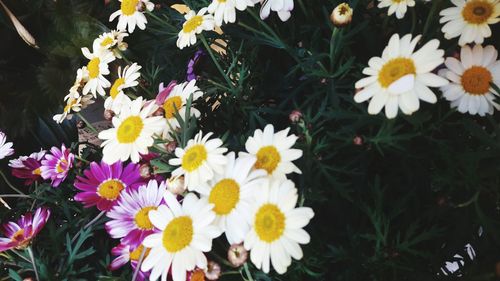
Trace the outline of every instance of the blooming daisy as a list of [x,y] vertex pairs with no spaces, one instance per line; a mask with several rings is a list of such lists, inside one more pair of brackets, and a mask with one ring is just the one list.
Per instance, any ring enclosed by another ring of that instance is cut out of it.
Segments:
[[309,234],[303,229],[314,215],[313,209],[306,207],[295,208],[298,199],[297,190],[292,181],[288,180],[279,179],[271,182],[267,185],[260,186],[255,193],[256,197],[252,218],[252,224],[251,229],[246,236],[244,243],[244,247],[250,251],[250,258],[256,267],[268,273],[270,269],[270,262],[277,273],[281,274],[285,273],[293,258],[297,260],[301,259],[303,254],[299,244],[307,244],[310,240]]
[[89,72],[86,66],[83,66],[77,70],[77,74],[73,86],[70,88],[69,93],[73,98],[77,98],[82,95],[81,94],[83,88],[88,81],[89,79]]
[[183,17],[187,20],[183,24],[182,30],[178,33],[178,37],[177,44],[178,48],[183,49],[184,47],[193,45],[197,42],[196,34],[198,34],[205,30],[209,31],[214,29],[215,25],[214,18],[212,14],[206,14],[208,8],[202,8],[197,14],[192,10],[186,13]]
[[117,29],[123,31],[128,28],[128,32],[131,33],[134,31],[136,24],[139,29],[143,30],[146,28],[147,20],[143,12],[144,8],[151,12],[154,8],[154,4],[148,0],[120,0],[121,3],[120,10],[117,11],[111,14],[109,20],[110,22],[114,20],[119,15],[118,25],[117,23]]
[[234,23],[236,19],[236,9],[242,11],[249,7],[253,7],[254,3],[249,0],[213,0],[211,4],[208,7],[208,12],[214,15],[215,24],[220,27],[223,21],[226,23]]
[[[116,257],[109,266],[109,269],[113,271],[118,269],[130,261],[132,268],[134,271],[137,266],[144,247],[141,245],[133,250],[129,245],[124,244],[122,242],[111,250],[111,254]],[[145,280],[149,277],[149,273],[143,272],[139,270],[139,272],[136,280],[139,281]],[[146,248],[143,259],[149,255],[150,249]]]
[[102,33],[99,37],[94,40],[93,45],[94,50],[100,49],[113,51],[116,57],[121,58],[120,51],[125,51],[129,45],[123,41],[124,37],[127,37],[128,35],[126,32],[118,30],[111,30],[113,31]]
[[200,131],[194,138],[189,140],[185,148],[181,148],[177,147],[175,150],[175,156],[178,158],[169,159],[169,164],[175,166],[180,166],[171,173],[173,178],[184,174],[184,183],[188,190],[196,190],[202,184],[213,178],[214,173],[224,173],[224,166],[227,162],[226,157],[222,155],[227,151],[227,148],[222,147],[223,141],[217,138],[208,140],[213,133],[208,133],[204,137]]
[[364,88],[354,96],[354,100],[358,103],[371,99],[368,108],[368,114],[378,114],[385,107],[385,113],[388,119],[396,117],[399,107],[404,114],[410,115],[419,109],[420,105],[419,99],[431,103],[435,103],[437,99],[435,95],[428,87],[440,87],[448,84],[447,80],[431,72],[444,61],[444,51],[439,49],[439,41],[434,39],[426,43],[422,48],[414,52],[415,47],[421,36],[417,36],[412,39],[412,35],[408,34],[399,39],[399,34],[394,34],[390,39],[388,45],[384,50],[381,57],[374,57],[369,60],[368,65],[363,71],[363,73],[370,76],[356,82],[355,87],[358,89]]
[[50,210],[46,208],[42,207],[37,209],[34,213],[27,213],[20,218],[17,222],[9,222],[5,223],[1,226],[1,230],[6,237],[4,238],[0,238],[0,252],[12,249],[22,249],[28,246],[30,241],[39,233],[47,222],[50,215]]
[[459,41],[459,46],[464,46],[465,44],[474,42],[478,44],[483,43],[484,39],[490,37],[492,33],[489,25],[495,24],[500,21],[500,0],[452,0],[451,2],[456,6],[445,9],[440,12],[440,23],[446,23],[441,29],[446,39],[451,39],[460,36]]
[[0,131],[0,160],[5,158],[6,157],[11,155],[14,154],[14,149],[12,148],[13,144],[12,142],[6,142],[7,138],[5,134],[4,133]]
[[66,95],[64,99],[66,103],[62,113],[53,116],[53,120],[58,123],[62,123],[66,119],[71,119],[73,115],[72,116],[71,112],[78,112],[85,108],[94,102],[92,95],[79,96],[78,93],[70,93],[71,94]]
[[113,163],[119,160],[125,161],[130,158],[132,162],[137,163],[140,159],[140,154],[148,154],[148,147],[152,146],[154,142],[153,137],[154,133],[161,133],[164,125],[164,118],[160,116],[149,117],[156,105],[153,102],[143,108],[142,109],[143,101],[141,96],[122,108],[119,116],[113,117],[112,121],[114,128],[102,131],[97,136],[105,141],[101,145],[103,147],[103,161],[107,163]]
[[277,12],[279,19],[284,22],[288,20],[291,16],[291,12],[294,8],[294,4],[293,0],[261,0],[262,5],[260,11],[260,16],[262,20],[266,19],[270,14],[271,10]]
[[160,205],[157,210],[150,210],[149,217],[153,225],[161,231],[148,236],[143,240],[143,245],[151,249],[150,253],[141,266],[141,270],[147,271],[152,269],[151,273],[150,280],[156,280],[162,275],[162,280],[166,280],[170,267],[173,281],[186,281],[186,271],[191,271],[197,267],[203,269],[207,269],[207,260],[203,252],[207,252],[211,250],[212,246],[212,240],[220,235],[220,230],[215,226],[211,224],[215,218],[215,214],[212,210],[213,206],[204,199],[200,199],[191,192],[183,200],[182,205],[178,202],[173,194],[167,191],[163,196],[167,205]]
[[486,114],[493,114],[495,108],[500,111],[500,104],[494,101],[500,94],[495,92],[491,85],[500,85],[500,60],[497,60],[498,54],[497,50],[491,45],[483,48],[481,45],[475,45],[472,49],[466,45],[461,50],[460,61],[453,57],[448,57],[445,61],[446,69],[441,70],[440,74],[450,80],[451,83],[441,88],[443,95],[451,104],[451,108],[457,108],[459,112],[464,113],[468,112],[472,115],[478,114],[483,117]]
[[95,206],[102,211],[109,211],[118,201],[124,189],[130,190],[142,184],[143,184],[139,172],[139,165],[131,163],[124,167],[120,161],[110,165],[103,162],[99,164],[95,162],[91,163],[89,168],[83,172],[84,176],[77,176],[74,185],[77,189],[82,191],[74,196],[75,201],[82,202],[85,208]]
[[105,101],[104,105],[105,109],[112,110],[114,113],[119,114],[122,107],[126,104],[130,103],[130,98],[124,94],[123,89],[138,86],[138,81],[137,81],[140,76],[140,72],[138,71],[142,68],[137,63],[133,63],[133,64],[124,68],[122,73],[121,67],[118,68],[118,73],[119,77],[115,80],[110,90],[110,95]]
[[88,74],[88,81],[83,88],[82,93],[84,95],[91,92],[95,99],[97,91],[101,96],[105,96],[104,88],[108,88],[111,84],[104,76],[110,73],[108,66],[109,63],[116,59],[112,52],[108,51],[96,50],[94,49],[92,54],[87,47],[82,48],[82,53],[89,61],[86,67]]
[[44,150],[40,150],[40,152],[35,152],[27,156],[22,156],[16,159],[9,160],[9,165],[12,169],[11,171],[13,176],[22,179],[26,179],[24,184],[28,186],[32,184],[32,183],[41,179],[41,161],[44,157],[47,151]]
[[214,223],[225,233],[229,244],[241,243],[249,229],[250,225],[250,212],[254,199],[254,194],[256,187],[263,184],[267,179],[265,170],[252,170],[257,159],[253,156],[241,157],[235,160],[235,153],[231,152],[226,156],[227,163],[223,174],[215,174],[214,178],[208,181],[207,185],[202,185],[198,190],[202,197],[207,198],[209,203],[214,204],[214,211],[216,215]]
[[245,147],[248,153],[240,152],[240,156],[253,155],[258,159],[254,165],[255,169],[264,169],[270,177],[285,177],[285,175],[293,172],[301,174],[301,172],[296,165],[291,162],[298,159],[302,156],[302,151],[298,149],[293,149],[291,148],[295,143],[298,138],[296,135],[288,135],[289,130],[290,128],[274,133],[274,128],[272,124],[267,124],[263,131],[259,129],[255,131],[253,136],[249,137],[245,144]]
[[415,5],[415,0],[377,0],[379,1],[378,8],[384,8],[389,7],[388,11],[388,15],[390,16],[395,13],[397,18],[399,19],[403,18],[406,12],[408,7],[414,7]]
[[150,180],[148,184],[141,186],[136,190],[128,190],[122,193],[118,202],[106,215],[112,219],[105,224],[105,228],[112,238],[118,239],[122,237],[121,242],[134,248],[138,247],[146,236],[155,232],[154,227],[149,218],[148,215],[151,210],[156,210],[160,204],[164,203],[163,196],[166,191],[166,186],[164,182],[158,186],[157,180]]
[[60,183],[66,179],[67,175],[73,164],[74,159],[74,155],[66,148],[63,143],[61,149],[56,147],[52,147],[50,151],[51,153],[45,155],[45,159],[41,161],[42,165],[40,168],[42,179],[51,179],[52,183],[50,184],[54,187],[58,187]]

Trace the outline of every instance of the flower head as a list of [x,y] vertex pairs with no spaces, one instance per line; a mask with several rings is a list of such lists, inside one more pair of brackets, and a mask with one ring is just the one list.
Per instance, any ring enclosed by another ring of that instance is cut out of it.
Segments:
[[132,34],[136,26],[143,31],[146,28],[147,20],[143,12],[144,8],[151,12],[154,8],[154,4],[148,0],[120,0],[121,4],[120,6],[120,10],[116,11],[110,15],[109,21],[113,21],[117,17],[119,17],[117,29],[121,31],[125,31],[128,26],[128,32]]
[[396,14],[396,18],[401,19],[403,18],[406,12],[408,7],[414,7],[415,5],[415,0],[377,0],[379,1],[378,8],[384,8],[389,7],[388,14],[390,16],[395,13]]
[[261,0],[262,5],[260,11],[260,16],[262,20],[267,19],[265,18],[269,17],[271,11],[273,11],[277,12],[279,19],[284,22],[288,20],[291,16],[291,11],[293,10],[294,6],[294,1],[292,0]]
[[234,23],[236,19],[236,9],[242,11],[249,7],[254,7],[254,2],[250,0],[213,0],[211,4],[208,7],[208,12],[214,15],[214,18],[216,26],[222,26],[222,23]]
[[41,230],[47,222],[50,215],[50,210],[46,208],[42,207],[37,209],[33,214],[30,212],[23,215],[21,217],[17,222],[9,222],[5,223],[1,226],[1,230],[6,237],[4,238],[0,238],[0,252],[2,252],[11,249],[20,249],[24,248],[29,245],[31,241]]
[[133,63],[133,64],[125,67],[122,72],[121,67],[118,68],[118,78],[114,82],[111,87],[110,92],[110,96],[106,99],[104,104],[104,108],[108,110],[112,110],[114,113],[119,114],[123,106],[125,106],[131,102],[130,98],[123,92],[124,89],[134,87],[139,84],[138,80],[140,76],[140,72],[138,71],[142,68],[137,63]]
[[54,187],[58,187],[60,183],[66,179],[67,175],[73,164],[74,159],[74,155],[66,148],[63,143],[61,149],[56,147],[52,147],[50,151],[51,153],[45,155],[45,159],[41,161],[42,165],[40,168],[43,179],[49,179],[53,182],[50,184]]
[[71,112],[78,112],[85,108],[90,104],[94,103],[93,96],[91,95],[87,95],[81,96],[77,93],[70,93],[63,99],[67,102],[62,113],[53,116],[53,120],[58,123],[62,123],[66,119],[71,119],[73,115],[72,116]]
[[118,201],[125,190],[131,190],[137,187],[143,183],[139,173],[139,169],[138,165],[131,163],[125,166],[119,161],[111,165],[102,162],[99,164],[95,162],[90,163],[90,167],[83,172],[85,176],[77,176],[74,186],[82,192],[75,194],[74,201],[83,202],[85,209],[95,205],[100,211],[109,211]]
[[14,149],[12,148],[13,144],[12,142],[6,142],[7,138],[5,134],[4,133],[0,131],[0,160],[5,158],[6,157],[11,155],[14,154]]
[[197,41],[196,34],[200,34],[201,32],[205,30],[209,31],[215,28],[215,22],[212,14],[206,14],[208,8],[203,8],[197,13],[191,10],[184,15],[185,21],[181,30],[178,34],[177,46],[180,50],[188,46],[194,45]]
[[116,57],[121,58],[120,51],[125,51],[129,45],[122,40],[129,35],[129,34],[124,31],[116,30],[111,30],[113,31],[102,33],[99,37],[94,40],[93,47],[94,50],[100,49],[104,51],[108,50],[113,52]]
[[351,7],[346,3],[342,3],[335,7],[330,16],[330,18],[332,22],[335,26],[340,27],[347,25],[351,22],[353,14],[353,11]]
[[85,95],[91,92],[95,99],[97,92],[102,96],[105,96],[104,88],[107,88],[111,86],[110,82],[104,77],[110,73],[108,64],[116,59],[111,51],[99,49],[95,50],[91,53],[88,48],[82,48],[82,53],[89,61],[85,69],[88,71],[88,80],[82,90],[82,94]]
[[13,176],[21,179],[25,179],[25,185],[30,185],[34,182],[42,179],[41,174],[41,162],[47,152],[44,150],[40,150],[40,152],[35,152],[27,156],[22,156],[16,159],[9,160],[9,165],[12,169],[11,171]]
[[[144,255],[143,260],[149,253],[151,249],[145,248],[141,245],[134,249],[128,245],[121,243],[111,249],[111,254],[116,257],[111,263],[108,268],[113,271],[118,269],[130,261],[132,268],[134,271],[138,264],[138,262],[143,251],[144,251]],[[139,272],[136,280],[140,281],[147,280],[149,276],[149,272],[144,272],[139,270]]]

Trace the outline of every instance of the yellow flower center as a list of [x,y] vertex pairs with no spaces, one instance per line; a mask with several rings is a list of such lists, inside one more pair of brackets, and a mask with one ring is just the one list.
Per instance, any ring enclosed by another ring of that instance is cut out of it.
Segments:
[[195,170],[200,167],[207,158],[207,152],[206,148],[202,145],[201,144],[197,144],[188,149],[185,153],[182,159],[182,168],[188,172],[194,171]]
[[177,96],[172,96],[174,97],[167,98],[163,104],[164,114],[167,119],[174,117],[175,113],[180,109],[182,105],[182,101],[181,97]]
[[164,247],[168,252],[173,253],[177,252],[183,249],[188,246],[191,242],[193,238],[193,226],[192,219],[188,216],[183,216],[172,219],[166,227],[163,232],[163,243]]
[[473,95],[483,95],[489,92],[490,84],[492,80],[492,76],[491,72],[487,69],[483,67],[479,66],[473,66],[463,72],[461,79],[461,83],[465,91]]
[[277,167],[281,160],[281,157],[278,151],[275,146],[263,146],[265,147],[261,147],[257,153],[257,160],[254,166],[255,166],[256,169],[262,169],[267,170],[268,174],[272,174],[273,172]]
[[120,194],[120,193],[124,188],[124,186],[122,182],[118,180],[112,179],[111,179],[102,183],[98,186],[97,191],[98,195],[103,198],[109,200],[116,200]]
[[283,235],[285,227],[285,216],[277,206],[273,204],[269,203],[259,208],[256,214],[255,219],[255,230],[260,239],[266,242],[270,243],[278,239]]
[[22,241],[24,237],[24,229],[20,229],[14,233],[11,238],[11,241],[16,242]]
[[132,15],[136,12],[138,3],[139,3],[139,0],[122,0],[121,4],[121,8],[122,14],[128,16]]
[[[141,243],[141,245],[131,252],[130,253],[130,260],[133,261],[138,261],[140,258],[140,256],[144,248],[144,247]],[[146,252],[145,252],[143,260],[144,259],[148,256],[148,255],[151,249],[150,248],[146,248]]]
[[61,173],[64,172],[64,168],[62,166],[63,164],[66,165],[68,164],[67,160],[63,159],[62,159],[57,163],[56,167],[56,171],[57,173]]
[[191,276],[190,281],[205,281],[205,274],[203,270],[199,269],[198,269],[194,271]]
[[109,37],[107,37],[103,40],[102,41],[100,45],[103,47],[107,47],[105,46],[112,44],[114,40],[112,39],[114,38],[112,38],[108,36]]
[[193,31],[198,27],[202,25],[203,21],[203,17],[198,15],[196,15],[184,23],[183,28],[183,32],[185,33],[189,33]]
[[37,175],[41,175],[41,170],[42,169],[38,168],[34,170],[33,169],[32,174]]
[[341,3],[343,4],[340,4],[339,9],[339,15],[344,15],[348,13],[350,9],[349,5],[345,3]]
[[112,99],[115,99],[119,92],[119,87],[125,83],[125,79],[123,78],[120,78],[116,79],[112,86],[110,90],[110,95]]
[[471,24],[481,24],[486,23],[492,14],[494,9],[493,4],[485,0],[472,0],[467,2],[462,11],[462,15],[465,21]]
[[220,3],[224,3],[228,0],[216,0]]
[[416,69],[412,59],[406,58],[396,58],[387,62],[382,68],[379,73],[378,78],[379,83],[381,84],[383,88],[388,88],[390,85],[404,76],[410,74],[416,74]]
[[89,74],[89,78],[91,79],[96,78],[99,74],[99,68],[100,60],[97,56],[89,61],[87,67]]
[[157,208],[152,206],[150,207],[145,207],[139,210],[140,211],[136,213],[134,220],[136,225],[141,229],[145,230],[149,230],[153,229],[154,225],[151,222],[148,215],[150,210],[156,210]]
[[67,113],[71,110],[72,106],[76,104],[77,102],[77,100],[75,99],[71,99],[71,101],[64,107],[63,112]]
[[240,198],[240,187],[238,183],[232,179],[222,179],[214,186],[210,193],[209,198],[209,202],[215,205],[213,211],[218,215],[226,215],[230,213],[234,209]]
[[118,142],[123,143],[132,143],[136,141],[142,131],[144,124],[142,120],[139,116],[130,116],[121,123],[117,131],[117,136]]

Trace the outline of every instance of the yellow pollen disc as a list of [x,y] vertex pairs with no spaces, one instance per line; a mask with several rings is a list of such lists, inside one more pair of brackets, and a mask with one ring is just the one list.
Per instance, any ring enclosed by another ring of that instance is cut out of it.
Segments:
[[142,131],[144,124],[142,120],[139,116],[130,116],[121,123],[117,131],[117,136],[118,142],[123,143],[132,143],[136,141]]
[[97,190],[98,195],[103,198],[109,200],[116,200],[120,194],[120,193],[124,188],[124,186],[122,182],[118,180],[110,179],[100,184]]
[[260,239],[266,242],[270,243],[280,238],[283,234],[285,227],[285,216],[277,206],[273,204],[268,203],[259,208],[255,216],[255,230]]
[[196,15],[184,23],[183,28],[183,32],[185,33],[189,33],[193,31],[198,27],[202,25],[203,21],[203,17],[198,15]]
[[340,5],[339,14],[341,15],[345,15],[347,12],[348,14],[348,12],[350,8],[348,5],[349,4],[343,3],[341,4]]
[[139,0],[122,0],[121,5],[121,10],[123,15],[129,16],[134,14],[137,10],[137,6],[139,2]]
[[[141,245],[131,252],[130,253],[130,260],[134,261],[138,261],[142,252],[144,248],[144,247],[141,243]],[[150,248],[146,248],[146,251],[144,255],[144,259],[147,257],[151,249]]]
[[61,159],[63,160],[60,160],[58,164],[56,166],[56,172],[59,173],[60,173],[64,172],[64,168],[63,170],[62,164],[67,165],[68,163],[65,159]]
[[206,148],[202,145],[201,144],[197,144],[188,149],[185,153],[182,158],[182,168],[190,173],[200,167],[207,158],[207,152]]
[[100,59],[97,57],[90,60],[87,65],[87,68],[89,72],[89,78],[91,79],[96,78],[99,74],[100,73],[99,70]]
[[141,229],[145,230],[149,230],[153,229],[154,225],[151,222],[148,216],[149,211],[151,210],[155,210],[158,208],[154,207],[145,207],[141,209],[140,210],[140,211],[136,213],[134,220],[136,225]]
[[209,202],[214,204],[214,212],[218,215],[226,215],[230,213],[234,209],[240,198],[240,188],[238,183],[232,179],[223,179],[216,184],[212,189],[209,196]]
[[194,271],[191,276],[190,281],[205,281],[205,274],[203,270],[199,269],[198,269]]
[[172,96],[174,97],[167,98],[164,103],[163,106],[163,107],[165,114],[164,114],[167,119],[174,117],[176,111],[180,110],[180,109],[182,105],[182,101],[181,97],[177,96]]
[[387,88],[394,82],[398,80],[402,77],[409,74],[416,74],[416,69],[412,59],[405,58],[396,58],[391,60],[384,64],[384,65],[380,71],[378,77],[379,82],[383,88]]
[[68,103],[67,104],[64,108],[63,111],[64,112],[68,113],[71,109],[72,106],[76,104],[77,100],[75,99],[70,99],[72,100]]
[[257,160],[254,166],[255,166],[256,169],[262,169],[267,170],[268,174],[272,174],[273,172],[277,167],[281,160],[281,156],[276,148],[277,147],[270,145],[272,146],[267,146],[261,147],[257,153]]
[[109,37],[106,37],[101,43],[100,45],[103,47],[104,47],[113,43],[113,38]]
[[125,79],[123,78],[119,78],[117,79],[116,79],[112,86],[110,90],[110,96],[113,98],[111,99],[115,99],[119,92],[118,88],[125,83]]
[[32,174],[37,175],[41,175],[41,170],[42,169],[38,168],[34,170],[33,169]]
[[216,0],[220,3],[224,3],[228,0]]
[[166,227],[163,232],[163,237],[162,239],[164,248],[169,252],[172,253],[178,252],[186,247],[191,243],[193,236],[193,226],[192,219],[188,216],[183,216],[172,219]]
[[403,1],[404,0],[392,0],[393,3],[399,3]]
[[483,67],[479,66],[473,66],[463,72],[461,79],[462,86],[467,93],[474,95],[483,95],[489,92],[491,82],[493,78],[491,72],[487,69]]
[[22,240],[24,235],[24,229],[20,229],[14,233],[11,238],[11,241],[17,241],[17,242]]
[[493,4],[485,0],[473,0],[471,1],[467,1],[462,11],[462,15],[465,21],[471,24],[481,24],[486,23],[492,14],[494,9]]

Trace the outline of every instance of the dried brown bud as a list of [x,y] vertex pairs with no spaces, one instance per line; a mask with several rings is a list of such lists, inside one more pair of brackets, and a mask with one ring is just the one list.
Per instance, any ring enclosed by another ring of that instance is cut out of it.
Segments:
[[164,107],[158,107],[158,109],[157,110],[153,112],[152,116],[164,116],[165,112],[163,108]]
[[221,274],[221,268],[219,264],[213,261],[209,261],[207,265],[207,269],[205,272],[205,277],[209,280],[214,281],[219,279]]
[[115,113],[111,110],[105,110],[103,114],[103,117],[106,118],[104,119],[109,121],[114,117]]
[[142,164],[139,169],[141,177],[145,179],[147,179],[151,177],[151,168],[149,164]]
[[76,126],[77,124],[77,128],[80,129],[82,129],[86,127],[86,125],[84,121],[80,120],[78,120]]
[[170,142],[165,145],[165,147],[168,153],[173,153],[177,147],[177,143],[176,141],[172,141]]
[[241,244],[235,244],[231,245],[228,251],[228,261],[235,267],[239,267],[243,265],[247,260],[248,256],[248,251],[244,248],[243,244],[239,243]]
[[293,123],[298,123],[303,116],[304,115],[300,112],[302,111],[297,110],[293,110],[289,115],[289,120]]

